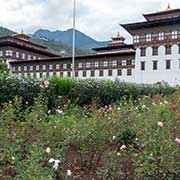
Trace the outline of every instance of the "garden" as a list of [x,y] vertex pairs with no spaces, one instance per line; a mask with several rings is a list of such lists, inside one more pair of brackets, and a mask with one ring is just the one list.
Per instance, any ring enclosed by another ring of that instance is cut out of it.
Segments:
[[90,79],[84,80],[54,77],[50,79],[39,80],[26,78],[20,78],[13,76],[0,76],[0,180],[180,180],[180,89],[177,87],[171,87],[165,84],[145,85],[140,85],[117,81],[94,80]]

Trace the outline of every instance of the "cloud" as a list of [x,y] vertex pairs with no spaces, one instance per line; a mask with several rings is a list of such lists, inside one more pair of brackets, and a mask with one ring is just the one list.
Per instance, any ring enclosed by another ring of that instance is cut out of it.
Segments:
[[[123,30],[119,25],[121,23],[126,23],[138,21],[143,21],[142,13],[146,13],[159,11],[166,7],[169,0],[110,0],[76,0],[77,7],[77,11],[76,24],[77,29],[89,35],[98,40],[106,40],[115,35],[116,35],[119,30],[125,37],[129,38],[128,33]],[[53,30],[64,30],[72,27],[72,18],[73,0],[7,0],[2,2],[1,1],[0,12],[0,25],[11,29],[20,33],[21,29],[29,33],[32,33],[38,29],[41,28]],[[172,7],[179,8],[179,0],[171,0]]]

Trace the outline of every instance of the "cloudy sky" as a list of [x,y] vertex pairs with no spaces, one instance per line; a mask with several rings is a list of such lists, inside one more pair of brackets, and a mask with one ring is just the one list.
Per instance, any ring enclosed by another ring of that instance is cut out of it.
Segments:
[[[97,40],[107,40],[111,37],[117,34],[119,30],[124,36],[128,37],[128,35],[125,31],[120,28],[119,23],[128,23],[138,21],[142,21],[143,19],[141,13],[149,13],[164,10],[167,6],[168,2],[170,2],[172,8],[180,8],[180,0],[76,0],[77,8],[76,28],[81,31],[89,35]],[[1,4],[0,9],[0,26],[6,27],[15,31],[19,33],[22,29],[28,33],[34,33],[38,29],[42,28],[52,30],[65,30],[72,27],[72,18],[73,0],[0,0]]]

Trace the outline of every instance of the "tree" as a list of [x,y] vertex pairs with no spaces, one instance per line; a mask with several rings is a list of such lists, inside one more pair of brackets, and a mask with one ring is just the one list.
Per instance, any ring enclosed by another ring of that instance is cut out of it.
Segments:
[[3,75],[7,75],[8,74],[8,70],[7,63],[2,60],[0,60],[0,76]]

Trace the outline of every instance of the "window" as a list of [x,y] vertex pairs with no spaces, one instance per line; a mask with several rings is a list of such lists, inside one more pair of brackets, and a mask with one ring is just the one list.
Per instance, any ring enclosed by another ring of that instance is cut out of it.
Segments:
[[95,75],[95,71],[91,71],[91,77],[94,77]]
[[6,56],[12,56],[13,54],[13,52],[9,50],[6,51]]
[[153,61],[153,70],[157,70],[157,61]]
[[145,62],[143,62],[145,61],[141,62],[141,70],[144,71],[145,69]]
[[115,60],[112,61],[112,66],[117,66],[117,61]]
[[131,76],[132,74],[132,69],[127,69],[127,76]]
[[104,75],[103,70],[100,70],[99,72],[99,76],[102,77]]
[[172,39],[177,39],[178,37],[178,31],[173,31],[172,34]]
[[112,76],[112,70],[109,70],[108,72],[108,76]]
[[146,56],[146,48],[140,48],[140,56]]
[[21,67],[19,65],[18,70],[19,71],[21,71]]
[[135,65],[135,60],[132,60],[132,65]]
[[158,55],[158,47],[152,47],[152,55],[154,56]]
[[78,71],[75,72],[75,77],[78,77]]
[[67,69],[67,64],[63,64],[63,69]]
[[27,66],[24,66],[24,71],[27,71]]
[[28,60],[31,60],[31,55],[28,55]]
[[38,72],[39,70],[39,66],[37,64],[36,69]]
[[106,61],[104,61],[104,67],[107,67],[108,66],[108,62]]
[[30,66],[30,71],[33,71],[33,66]]
[[56,64],[56,69],[60,69],[60,65],[58,64]]
[[171,69],[171,60],[166,60],[166,69]]
[[53,65],[49,65],[49,70],[52,70],[53,69]]
[[165,53],[166,55],[171,54],[171,48],[172,46],[171,45],[167,45],[166,47],[165,45]]
[[19,52],[16,52],[16,58],[19,58],[20,54]]
[[36,56],[33,56],[33,59],[36,60]]
[[22,54],[22,59],[25,59],[25,54]]
[[4,56],[3,55],[3,51],[0,51],[0,57]]
[[42,70],[46,70],[46,65],[43,65],[42,68]]
[[122,66],[126,66],[126,60],[122,60]]
[[87,62],[86,64],[86,68],[90,68],[90,62]]
[[160,32],[159,35],[159,40],[164,40],[165,39],[164,32]]
[[99,67],[99,62],[95,62],[95,67]]
[[82,63],[78,63],[78,68],[82,68],[83,64]]
[[133,42],[135,43],[139,43],[139,35],[137,35],[133,37]]
[[118,69],[117,71],[117,75],[120,76],[122,75],[122,69]]
[[147,42],[151,42],[152,38],[152,34],[146,34],[146,40]]
[[9,56],[13,56],[13,51],[9,51]]
[[86,77],[86,71],[83,71],[83,77]]
[[126,64],[128,65],[126,66],[131,66],[132,65],[132,61],[131,60],[127,60]]

